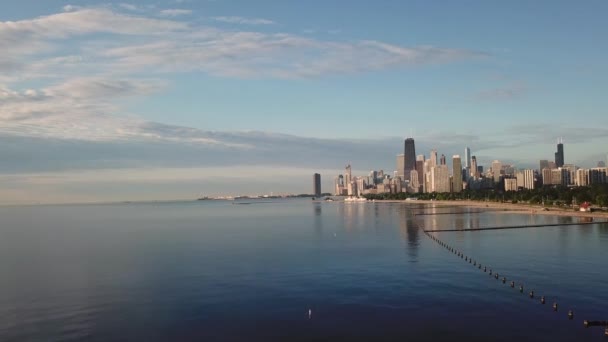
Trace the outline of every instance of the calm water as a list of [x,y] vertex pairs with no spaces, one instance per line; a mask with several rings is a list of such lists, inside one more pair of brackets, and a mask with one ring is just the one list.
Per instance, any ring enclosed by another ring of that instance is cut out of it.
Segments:
[[[442,248],[418,228],[436,229],[569,222],[575,219],[488,212],[463,208],[436,208],[413,205],[378,203],[314,203],[309,200],[287,200],[235,206],[228,202],[209,202],[60,206],[0,207],[0,341],[225,340],[425,340],[545,340],[558,341],[603,340],[603,328],[583,328],[582,319],[608,320],[608,224],[489,231],[432,233],[508,278],[525,284],[525,294],[520,293]],[[456,213],[451,215],[413,215],[421,212]],[[576,319],[569,321],[565,313],[572,308]],[[554,313],[550,305],[557,299],[560,310]],[[539,304],[540,295],[547,296],[547,305]],[[526,295],[531,288],[537,294],[533,300]]]

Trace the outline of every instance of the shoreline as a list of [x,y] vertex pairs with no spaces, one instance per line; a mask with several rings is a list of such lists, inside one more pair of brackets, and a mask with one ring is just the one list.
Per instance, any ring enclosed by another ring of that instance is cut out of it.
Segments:
[[545,211],[541,205],[518,204],[480,201],[465,200],[455,201],[423,200],[375,200],[375,202],[388,203],[424,204],[435,204],[439,207],[444,206],[457,206],[477,208],[485,208],[500,209],[507,213],[521,213],[539,215],[561,216],[565,216],[587,218],[602,218],[608,220],[608,212],[583,212],[559,208],[547,207]]

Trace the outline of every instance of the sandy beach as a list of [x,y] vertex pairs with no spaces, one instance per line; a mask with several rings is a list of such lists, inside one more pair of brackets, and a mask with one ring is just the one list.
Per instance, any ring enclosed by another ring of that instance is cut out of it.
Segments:
[[608,220],[608,212],[584,212],[576,211],[571,208],[565,208],[547,207],[545,210],[542,205],[519,204],[493,202],[462,200],[464,201],[447,201],[415,200],[411,201],[389,200],[376,200],[376,202],[387,202],[413,204],[432,204],[438,206],[461,206],[479,208],[488,208],[504,210],[506,213],[511,212],[535,214],[540,215],[563,216],[590,218],[600,218]]

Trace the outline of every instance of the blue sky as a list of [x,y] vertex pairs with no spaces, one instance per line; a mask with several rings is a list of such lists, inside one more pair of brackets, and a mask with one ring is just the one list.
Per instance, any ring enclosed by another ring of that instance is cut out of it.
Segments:
[[457,1],[449,2],[407,1],[194,1],[182,0],[117,2],[24,0],[0,3],[0,119],[0,203],[18,203],[190,198],[202,194],[310,192],[312,172],[322,171],[325,188],[348,161],[359,174],[377,168],[392,171],[404,137],[414,135],[418,153],[428,154],[432,147],[449,156],[469,146],[483,164],[496,159],[522,167],[536,167],[539,159],[552,159],[557,137],[564,137],[567,161],[587,168],[606,158],[608,138],[607,91],[608,87],[606,1],[571,2],[551,1]]

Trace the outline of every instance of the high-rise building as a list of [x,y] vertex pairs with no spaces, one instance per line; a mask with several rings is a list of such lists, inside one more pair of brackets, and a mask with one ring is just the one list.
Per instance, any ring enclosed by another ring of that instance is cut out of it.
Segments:
[[555,163],[558,168],[563,166],[564,164],[564,151],[563,142],[561,138],[558,141],[557,147],[557,151],[555,154]]
[[520,171],[516,173],[515,178],[516,176],[517,187],[520,188],[524,188],[525,183],[525,179],[524,172],[522,171]]
[[357,186],[356,187],[357,189],[356,194],[357,196],[361,196],[366,187],[366,183],[364,178],[362,177],[356,177],[356,179],[355,181]]
[[432,160],[428,159],[424,161],[424,163],[423,170],[424,174],[422,186],[423,190],[423,192],[431,192],[430,183],[431,161]]
[[344,181],[343,175],[338,175],[334,180],[334,187],[335,185],[334,193],[336,196],[340,196],[343,195],[345,190]]
[[478,168],[476,157],[477,156],[472,156],[470,169],[471,177],[475,179],[479,177]]
[[369,184],[371,185],[375,185],[377,180],[377,172],[375,170],[371,170],[369,176],[370,180]]
[[501,172],[502,168],[502,164],[500,161],[496,160],[495,159],[492,163],[492,169],[493,179],[495,183],[498,183],[500,180]]
[[552,169],[547,168],[543,168],[545,169],[542,169],[542,177],[543,185],[549,185],[553,184],[552,181]]
[[318,197],[320,197],[322,193],[321,190],[321,175],[317,173],[316,172],[313,176],[313,185],[314,195]]
[[565,174],[563,171],[562,181],[563,185],[573,185],[576,177],[576,170],[578,169],[576,165],[572,164],[565,164],[562,166],[562,170],[565,170]]
[[418,171],[416,170],[412,170],[411,172],[410,170],[410,175],[409,192],[413,192],[416,193],[420,191],[420,184],[419,180]]
[[504,185],[505,191],[518,191],[517,180],[517,179],[512,178],[508,178],[504,180]]
[[589,185],[589,170],[581,169],[580,169],[576,171],[575,185],[578,186],[585,186]]
[[528,169],[527,169],[523,171],[524,177],[524,185],[523,187],[527,189],[534,189],[535,187],[535,179],[534,170]]
[[462,191],[463,182],[462,179],[462,166],[461,159],[459,155],[454,155],[453,158],[453,164],[452,191],[457,193]]
[[352,180],[351,166],[349,163],[345,168],[345,172],[344,179],[345,185],[347,188]]
[[593,169],[589,169],[589,173],[588,184],[605,184],[607,180],[607,169],[605,168],[591,168]]
[[410,171],[417,169],[416,168],[416,162],[415,143],[413,138],[406,138],[404,144],[404,165],[405,163],[404,170],[405,180],[410,180]]
[[424,181],[425,174],[424,165],[425,159],[424,155],[418,155],[416,159],[416,169],[418,176],[418,183],[420,188],[422,188]]
[[437,166],[438,164],[437,152],[434,148],[432,151],[431,149],[430,160],[430,167]]
[[409,177],[407,178],[404,177],[406,171],[405,168],[405,155],[403,154],[398,154],[396,158],[396,164],[397,176],[401,177],[403,179],[409,179]]
[[555,185],[559,185],[562,184],[563,175],[561,167],[557,169],[552,169],[551,172],[551,184]]
[[444,154],[442,154],[440,160],[440,165],[447,165],[446,158]]
[[465,159],[464,164],[465,168],[470,169],[471,167],[471,152],[469,147],[465,147]]
[[443,193],[450,192],[450,181],[448,169],[447,165],[440,165],[431,167],[430,178],[430,192],[434,192]]

